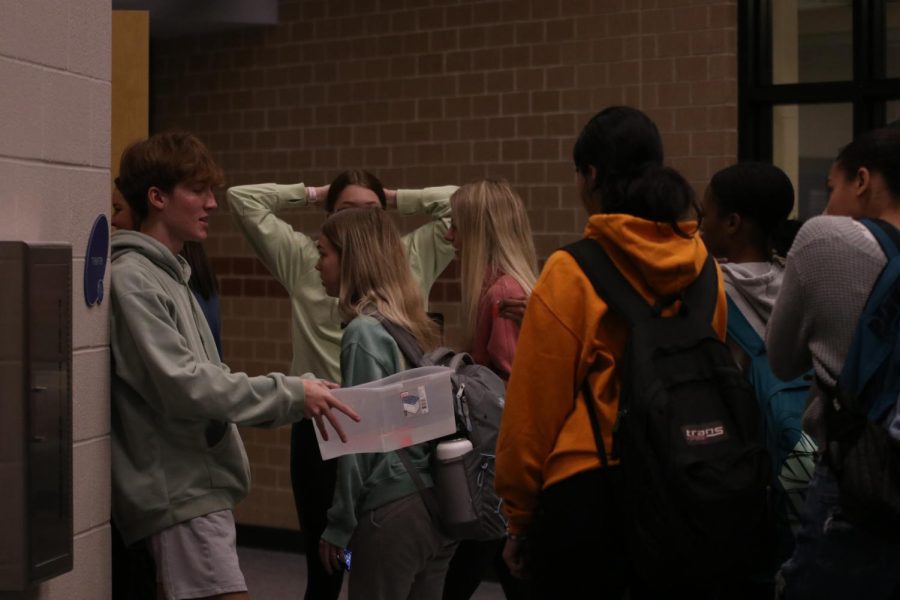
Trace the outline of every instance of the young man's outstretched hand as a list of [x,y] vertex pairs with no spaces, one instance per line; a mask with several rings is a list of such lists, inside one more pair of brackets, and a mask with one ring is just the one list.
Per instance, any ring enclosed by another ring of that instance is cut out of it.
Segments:
[[304,413],[306,417],[314,420],[324,440],[330,439],[322,417],[328,420],[343,442],[347,442],[347,437],[335,415],[333,414],[332,409],[339,410],[358,423],[360,419],[357,413],[333,396],[329,390],[341,387],[337,384],[329,381],[315,379],[304,379],[305,396]]

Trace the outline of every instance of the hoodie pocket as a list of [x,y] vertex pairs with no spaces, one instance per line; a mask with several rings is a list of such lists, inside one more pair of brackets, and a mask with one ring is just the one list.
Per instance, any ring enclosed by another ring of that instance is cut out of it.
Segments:
[[229,424],[221,421],[210,421],[207,425],[205,431],[205,435],[207,446],[208,448],[213,449],[222,442],[226,441],[225,438],[229,431]]
[[226,428],[222,437],[214,446],[208,449],[207,456],[211,487],[217,489],[248,490],[250,485],[250,472],[248,459],[236,426],[232,424],[226,424]]

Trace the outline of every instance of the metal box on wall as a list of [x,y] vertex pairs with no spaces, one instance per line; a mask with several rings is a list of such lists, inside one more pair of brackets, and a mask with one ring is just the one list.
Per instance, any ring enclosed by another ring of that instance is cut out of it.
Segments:
[[1,241],[0,246],[0,590],[23,590],[35,583],[71,570],[73,563],[72,428],[72,253],[69,244],[34,243]]

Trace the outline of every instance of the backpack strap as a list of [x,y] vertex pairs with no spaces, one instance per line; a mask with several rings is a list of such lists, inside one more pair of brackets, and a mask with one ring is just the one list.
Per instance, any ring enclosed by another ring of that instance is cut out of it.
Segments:
[[412,367],[418,366],[421,362],[424,354],[416,338],[405,328],[387,319],[378,313],[373,314],[380,322],[382,326],[394,340],[397,344],[402,354]]
[[[584,238],[562,248],[574,258],[592,285],[598,296],[608,303],[612,310],[624,316],[633,324],[654,317],[653,310],[644,298],[639,295],[616,267],[598,241],[588,238]],[[608,457],[606,453],[597,411],[592,401],[593,394],[586,375],[581,384],[580,389],[585,402],[598,455],[604,468],[608,468]]]
[[699,275],[685,290],[682,310],[695,311],[699,312],[700,320],[706,323],[711,323],[715,312],[718,298],[718,271],[715,259],[709,252]]
[[408,452],[405,448],[395,451],[408,474],[417,488],[422,499],[430,516],[435,523],[440,524],[441,520],[441,512],[437,500],[433,494],[428,493],[428,489],[412,462]]
[[593,401],[592,403],[593,394],[586,376],[581,385],[581,390],[586,404],[591,427],[599,457],[604,468],[608,468],[608,458],[605,449],[598,417]]
[[728,310],[727,331],[729,337],[749,356],[754,357],[763,355],[766,351],[764,342],[750,324],[744,315],[731,298],[727,297]]
[[862,219],[859,222],[868,228],[879,243],[886,256],[889,261],[900,254],[900,232],[895,226],[880,219]]
[[471,365],[475,364],[474,360],[471,355],[465,352],[459,352],[454,355],[451,359],[447,366],[455,372],[463,365]]
[[654,317],[654,310],[626,279],[612,261],[600,243],[590,238],[584,238],[562,248],[574,258],[594,288],[595,292],[608,304],[613,311],[623,316],[633,325]]
[[[372,314],[378,319],[383,327],[395,341],[404,357],[412,366],[420,365],[424,354],[417,340],[407,329],[389,320],[379,313]],[[402,448],[395,452],[413,482],[416,486],[430,516],[436,523],[440,523],[440,510],[436,498],[428,492],[424,482],[412,462],[406,449]]]
[[[877,316],[881,304],[885,302],[900,277],[900,232],[892,225],[880,219],[864,219],[859,221],[863,225],[873,234],[887,257],[887,263],[875,282],[861,314],[837,382],[836,391],[844,406],[851,405],[858,401],[865,388],[889,358],[893,349],[892,341],[879,335],[871,335],[869,328],[879,320]],[[865,405],[854,407],[874,421],[879,421],[896,401],[896,396],[882,395],[868,398]]]
[[431,365],[443,365],[449,362],[455,354],[455,351],[450,348],[442,346],[427,353],[420,362],[420,365],[424,366]]

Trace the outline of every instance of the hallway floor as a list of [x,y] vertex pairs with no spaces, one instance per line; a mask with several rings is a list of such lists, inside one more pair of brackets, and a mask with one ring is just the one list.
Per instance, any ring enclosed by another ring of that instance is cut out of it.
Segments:
[[[300,600],[305,587],[306,573],[306,562],[302,554],[273,551],[247,547],[238,547],[241,568],[244,573],[252,600]],[[484,581],[473,596],[471,600],[503,600],[504,596],[500,586],[497,582]],[[340,600],[347,600],[347,587],[346,582]]]

